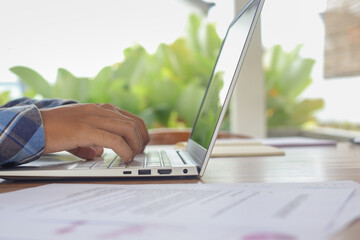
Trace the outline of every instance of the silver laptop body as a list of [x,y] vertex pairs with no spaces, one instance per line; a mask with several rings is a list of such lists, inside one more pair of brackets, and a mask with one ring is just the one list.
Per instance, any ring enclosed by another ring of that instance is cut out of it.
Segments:
[[155,150],[153,146],[147,146],[144,154],[138,155],[128,166],[122,163],[120,157],[107,148],[102,156],[94,160],[85,161],[65,152],[45,155],[39,159],[27,164],[11,168],[0,169],[0,178],[11,179],[17,179],[84,178],[144,177],[177,176],[203,176],[213,148],[236,82],[258,19],[265,0],[250,0],[231,23],[226,34],[209,82],[200,108],[189,139],[185,151],[178,150],[165,146]]

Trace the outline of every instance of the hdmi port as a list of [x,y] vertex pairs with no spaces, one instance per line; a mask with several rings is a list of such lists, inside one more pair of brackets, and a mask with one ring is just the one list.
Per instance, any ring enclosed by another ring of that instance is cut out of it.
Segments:
[[158,172],[160,174],[169,174],[173,171],[170,169],[159,169]]

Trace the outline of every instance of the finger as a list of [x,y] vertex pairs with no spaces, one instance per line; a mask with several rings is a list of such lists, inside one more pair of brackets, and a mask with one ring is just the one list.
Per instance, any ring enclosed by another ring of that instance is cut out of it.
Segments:
[[[129,113],[125,111],[123,111],[125,113],[125,114],[122,113],[122,110],[121,110],[115,106],[110,104],[99,104],[97,105],[106,112],[101,112],[101,116],[110,117],[119,119],[123,119],[131,122],[136,127],[136,131],[139,136],[140,140],[141,148],[140,152],[142,152],[149,141],[149,137],[147,129],[144,122],[139,118],[135,115]],[[128,115],[124,115],[129,114]]]
[[127,143],[121,136],[99,129],[91,129],[91,131],[90,132],[86,131],[86,135],[84,135],[88,137],[81,140],[83,141],[78,143],[79,147],[94,146],[98,146],[112,149],[116,154],[120,156],[122,161],[126,163],[130,161],[131,161],[134,156],[133,152],[129,145]]
[[97,154],[97,150],[93,147],[80,147],[73,149],[67,151],[69,152],[76,156],[80,158],[91,160],[98,156]]
[[135,155],[143,151],[143,143],[141,135],[137,128],[135,123],[128,119],[105,118],[93,116],[88,118],[88,123],[93,127],[121,136],[130,147]]
[[149,143],[150,139],[148,131],[144,121],[140,118],[139,117],[124,110],[119,109],[118,111],[119,111],[126,116],[130,117],[130,118],[134,119],[139,127],[142,137],[143,140],[145,145]]
[[131,113],[121,109],[113,105],[109,104],[98,104],[103,108],[108,109],[112,111],[118,112],[129,118],[134,120],[139,128],[144,144],[144,148],[148,143],[150,139],[148,131],[144,121],[142,119],[135,115]]
[[98,146],[94,146],[94,148],[96,151],[96,156],[101,156],[102,155],[104,151],[103,147]]

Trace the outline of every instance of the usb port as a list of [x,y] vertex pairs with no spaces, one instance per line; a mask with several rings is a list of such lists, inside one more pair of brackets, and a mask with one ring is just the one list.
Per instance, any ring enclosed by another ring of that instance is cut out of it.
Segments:
[[151,174],[151,170],[149,169],[147,170],[138,170],[138,174],[141,175],[150,175]]
[[133,172],[129,171],[123,171],[123,174],[131,174]]
[[169,174],[173,171],[170,169],[159,169],[158,172],[160,174]]

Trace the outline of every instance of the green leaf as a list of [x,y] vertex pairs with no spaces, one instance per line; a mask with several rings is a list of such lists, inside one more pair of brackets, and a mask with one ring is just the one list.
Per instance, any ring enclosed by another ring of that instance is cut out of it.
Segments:
[[17,66],[10,68],[10,71],[17,75],[21,80],[23,82],[29,87],[45,98],[49,98],[52,97],[52,89],[49,83],[39,74],[33,70],[27,67],[21,66]]
[[147,68],[147,64],[149,64],[148,59],[148,54],[145,49],[141,46],[137,45],[138,46],[128,48],[124,50],[124,54],[125,58],[123,62],[119,64],[118,68],[114,73],[114,77],[117,78],[125,80],[128,84],[133,85],[137,84],[140,82],[142,75],[146,72]]
[[311,72],[315,62],[313,59],[305,58],[300,55],[301,45],[296,46],[291,52],[285,52],[280,45],[276,45],[268,50],[264,56],[264,63],[266,90],[267,122],[268,127],[281,126],[300,126],[306,122],[314,120],[314,112],[320,109],[324,106],[323,100],[319,99],[307,99],[300,101],[299,97],[304,90],[312,83]]
[[5,92],[1,92],[0,95],[0,105],[3,105],[10,101],[10,91],[3,91]]
[[102,69],[92,81],[90,81],[90,93],[89,100],[92,102],[103,103],[107,103],[111,102],[111,99],[108,93],[109,89],[109,87],[113,79],[113,74],[114,76],[113,70],[111,66],[107,66]]
[[56,83],[54,87],[54,97],[58,98],[67,99],[71,99],[76,100],[80,102],[86,102],[90,101],[88,96],[90,91],[90,79],[88,78],[78,78],[76,77],[68,71],[62,68],[59,68],[57,74]]
[[291,116],[292,122],[293,122],[300,125],[301,124],[314,119],[313,114],[316,111],[323,108],[324,106],[324,101],[321,99],[306,99],[296,104],[296,105],[294,110]]
[[189,23],[187,27],[187,35],[190,49],[196,52],[201,52],[201,44],[199,40],[199,35],[201,24],[201,20],[197,15],[193,14],[189,16]]
[[178,100],[176,106],[175,110],[179,113],[179,117],[189,125],[193,125],[194,122],[196,117],[206,89],[196,85],[188,85],[184,90]]
[[162,112],[164,108],[172,109],[175,105],[178,100],[179,96],[181,93],[182,89],[180,84],[176,82],[172,81],[168,79],[164,79],[160,80],[159,78],[159,80],[155,82],[152,86],[150,86],[148,99],[150,107],[151,106],[160,106],[159,108],[160,110],[160,107]]
[[132,88],[129,88],[125,81],[119,79],[119,80],[114,82],[108,87],[109,89],[107,94],[109,94],[111,101],[112,104],[114,104],[120,108],[126,110],[135,114],[139,114],[140,110],[141,102],[139,98]]
[[216,31],[215,25],[211,24],[210,24],[206,26],[206,38],[205,43],[206,49],[205,49],[207,56],[209,56],[211,58],[217,58],[221,44],[222,44],[222,42]]

